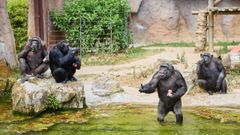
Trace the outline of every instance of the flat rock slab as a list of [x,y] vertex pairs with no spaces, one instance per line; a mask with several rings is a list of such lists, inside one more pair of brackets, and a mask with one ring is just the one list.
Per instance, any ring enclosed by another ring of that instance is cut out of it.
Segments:
[[84,107],[85,103],[84,89],[84,85],[81,81],[69,82],[65,84],[60,83],[56,83],[54,79],[51,77],[47,77],[49,78],[43,79],[32,78],[29,80],[22,84],[19,79],[16,83],[15,83],[12,90],[13,110],[13,111],[26,114],[33,114],[41,112],[45,110],[49,106],[47,105],[49,98],[49,96],[54,97],[61,106],[61,107],[66,108],[75,108],[79,109]]

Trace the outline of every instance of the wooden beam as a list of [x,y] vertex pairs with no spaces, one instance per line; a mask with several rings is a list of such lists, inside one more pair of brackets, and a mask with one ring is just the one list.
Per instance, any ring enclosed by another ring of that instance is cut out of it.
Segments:
[[214,6],[216,6],[222,2],[222,0],[215,0],[214,2]]
[[209,0],[208,3],[208,9],[209,13],[208,20],[208,35],[209,49],[208,47],[209,52],[213,52],[214,50],[214,14],[210,9],[214,7],[214,2],[213,0]]

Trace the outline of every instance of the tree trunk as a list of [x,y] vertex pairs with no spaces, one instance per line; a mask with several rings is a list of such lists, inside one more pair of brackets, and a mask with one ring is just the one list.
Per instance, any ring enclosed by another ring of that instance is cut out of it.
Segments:
[[34,36],[36,36],[35,27],[35,21],[34,17],[35,19],[34,12],[34,0],[28,0],[28,8],[29,6],[28,11],[28,34],[29,38],[30,38]]
[[10,67],[12,69],[16,67],[17,66],[16,51],[15,40],[12,28],[10,22],[8,14],[6,5],[7,1],[5,0],[0,0],[0,61],[6,61],[6,62]]

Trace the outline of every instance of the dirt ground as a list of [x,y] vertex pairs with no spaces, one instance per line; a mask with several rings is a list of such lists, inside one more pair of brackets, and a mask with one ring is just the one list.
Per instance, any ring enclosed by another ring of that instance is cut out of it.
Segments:
[[[195,76],[193,72],[196,68],[196,63],[200,57],[200,53],[195,53],[194,48],[186,47],[164,47],[165,51],[155,55],[142,59],[128,63],[124,64],[103,66],[85,66],[80,69],[76,74],[77,77],[81,78],[81,77],[90,75],[97,76],[110,76],[119,81],[121,86],[124,90],[124,93],[117,96],[124,96],[120,98],[117,98],[116,102],[129,103],[153,104],[157,104],[158,100],[157,94],[156,92],[152,94],[147,94],[139,93],[138,89],[141,83],[146,83],[150,79],[152,75],[161,63],[172,63],[176,69],[180,71],[183,75],[187,83],[190,91],[193,85],[192,81]],[[236,86],[229,88],[228,94],[219,94],[217,93],[211,96],[206,93],[202,92],[195,92],[192,94],[187,93],[183,98],[183,106],[229,106],[227,105],[236,106],[240,106],[240,89]],[[157,49],[155,48],[151,48],[147,47],[146,49]]]

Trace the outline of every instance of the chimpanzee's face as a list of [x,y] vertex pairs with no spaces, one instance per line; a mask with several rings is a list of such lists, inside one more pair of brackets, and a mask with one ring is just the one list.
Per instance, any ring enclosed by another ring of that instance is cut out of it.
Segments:
[[208,53],[203,53],[205,54],[201,54],[202,61],[205,65],[209,65],[209,64],[211,61],[213,56]]
[[39,48],[39,41],[35,39],[34,38],[31,42],[31,48],[33,52],[36,52]]
[[171,77],[172,73],[173,75],[174,70],[173,66],[168,64],[163,64],[162,66],[161,64],[159,71],[158,71],[160,79],[166,79],[170,77]]
[[65,55],[68,53],[69,49],[69,44],[65,42],[61,43],[61,52]]

